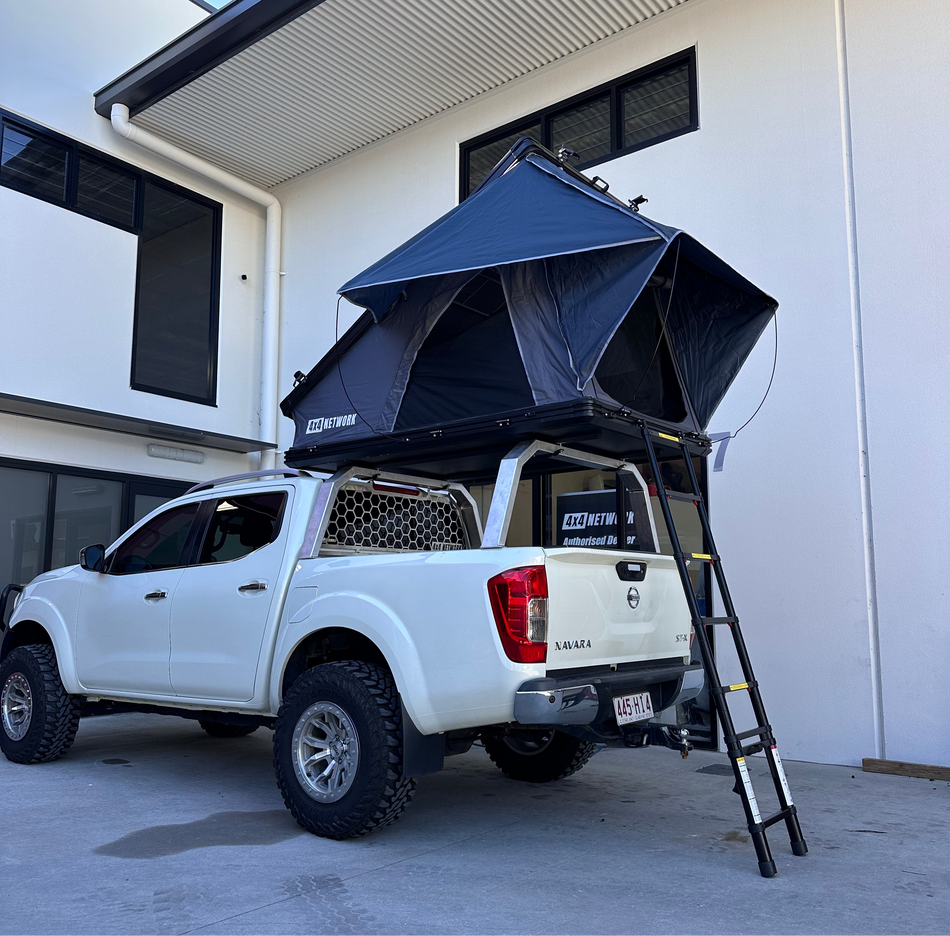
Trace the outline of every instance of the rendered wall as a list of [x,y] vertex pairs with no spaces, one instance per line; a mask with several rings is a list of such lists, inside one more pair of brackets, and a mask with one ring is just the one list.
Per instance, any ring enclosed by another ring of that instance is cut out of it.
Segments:
[[884,723],[887,758],[950,765],[950,736],[944,718],[950,707],[950,626],[950,598],[944,553],[950,515],[947,429],[950,425],[950,326],[946,312],[950,281],[946,252],[950,239],[950,184],[947,171],[950,132],[945,115],[950,112],[950,5],[937,2],[910,2],[896,5],[878,0],[849,1],[846,16],[853,138],[856,228],[869,435],[870,477],[882,663]]
[[[0,188],[0,278],[4,283],[0,309],[7,353],[0,371],[0,391],[247,438],[259,438],[260,374],[264,218],[262,209],[124,140],[93,109],[93,92],[206,16],[192,0],[69,0],[33,0],[29,3],[7,4],[0,33],[0,107],[131,163],[223,204],[223,219],[217,401],[215,408],[130,389],[137,237],[110,226],[6,188]],[[0,421],[0,456],[37,458],[41,460],[166,477],[203,478],[247,469],[248,456],[206,450],[204,465],[186,465],[145,457],[147,439],[73,428],[37,420],[7,417]]]
[[[306,370],[334,343],[335,289],[457,202],[458,143],[695,44],[698,58],[700,131],[606,163],[597,170],[623,198],[647,194],[646,214],[689,231],[780,301],[778,369],[767,405],[729,448],[724,472],[711,475],[712,521],[782,752],[788,757],[851,764],[877,754],[863,533],[845,177],[834,0],[694,0],[633,30],[275,190],[285,207],[283,388],[293,370]],[[907,566],[916,555],[937,566],[946,511],[936,494],[947,487],[934,427],[947,424],[939,389],[946,359],[946,325],[936,341],[942,275],[933,243],[946,243],[946,183],[940,182],[946,149],[945,111],[920,90],[941,87],[947,70],[936,30],[923,24],[934,4],[893,5],[847,1],[853,48],[852,81],[862,269],[875,269],[864,282],[872,464],[884,665],[889,755],[950,764],[950,736],[944,731],[946,627],[938,635],[946,594],[938,568],[919,578]],[[710,431],[734,431],[758,406],[771,372],[774,338],[768,330],[710,425]],[[870,223],[896,178],[907,191],[899,255],[890,252],[890,218]],[[899,492],[898,461],[922,442],[925,457],[915,464],[921,498]],[[934,397],[922,435],[911,444],[906,417],[911,406]],[[923,146],[930,126],[940,123],[936,147],[916,166],[906,146],[908,134]],[[882,58],[894,64],[898,82],[883,95]],[[358,313],[343,303],[338,330],[341,335]],[[923,56],[916,45],[923,30],[935,49]],[[291,444],[292,426],[282,420],[280,447]],[[881,123],[893,122],[882,145],[872,134]],[[722,652],[723,676],[735,672]],[[931,190],[922,221],[915,217]],[[919,101],[905,108],[913,88]]]

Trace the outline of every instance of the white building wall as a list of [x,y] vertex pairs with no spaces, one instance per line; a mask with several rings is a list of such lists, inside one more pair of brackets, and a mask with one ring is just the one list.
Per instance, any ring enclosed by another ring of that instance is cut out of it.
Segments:
[[846,17],[854,157],[855,205],[869,433],[870,473],[882,661],[884,721],[887,758],[950,765],[950,736],[943,717],[950,708],[950,635],[946,540],[950,519],[947,431],[950,426],[950,328],[946,311],[950,274],[945,252],[950,241],[950,184],[948,178],[950,91],[950,4],[918,1],[894,5],[883,0],[849,0]]
[[[261,208],[120,138],[92,108],[95,91],[206,16],[192,0],[33,0],[25,4],[4,3],[0,36],[0,107],[146,170],[223,204],[221,283],[219,314],[217,406],[211,407],[130,389],[137,236],[7,188],[0,188],[0,276],[5,284],[0,309],[8,353],[0,373],[0,391],[244,438],[259,438],[264,216]],[[6,433],[11,417],[0,424],[0,456],[23,457],[24,438],[36,439],[26,446],[41,460],[166,477],[200,478],[246,470],[249,456],[206,449],[205,465],[183,465],[144,457],[148,439],[65,427],[56,423],[19,418],[16,436]],[[90,440],[102,440],[98,458],[88,449]]]
[[[689,231],[779,300],[779,355],[774,387],[760,414],[729,447],[724,472],[711,475],[712,512],[720,548],[773,723],[786,756],[853,765],[877,753],[865,567],[849,272],[849,254],[834,0],[695,0],[622,35],[276,189],[285,207],[283,390],[293,370],[307,370],[334,342],[335,291],[341,284],[457,203],[459,143],[693,45],[697,46],[700,130],[605,164],[598,170],[621,197],[648,195],[647,215]],[[922,225],[908,217],[900,226],[901,258],[888,253],[887,224],[863,234],[864,213],[910,174],[907,205],[916,211],[939,170],[947,145],[935,147],[918,174],[899,128],[877,152],[872,128],[893,119],[910,94],[919,99],[898,123],[919,137],[940,120],[940,106],[921,90],[943,81],[938,29],[922,24],[934,4],[912,4],[920,29],[903,22],[904,6],[848,1],[848,12],[861,7],[852,93],[856,100],[855,148],[875,154],[857,165],[863,266],[876,268],[863,287],[866,313],[871,318],[868,361],[879,563],[887,706],[894,705],[890,753],[915,751],[915,759],[950,764],[950,740],[942,728],[944,705],[932,705],[943,668],[934,655],[948,638],[937,634],[941,510],[937,494],[948,487],[938,454],[941,398],[916,438],[903,418],[942,384],[927,329],[937,326],[939,278],[933,244],[948,213],[937,198],[927,204]],[[762,340],[710,425],[710,431],[733,431],[755,410],[768,383],[774,349],[771,329]],[[921,323],[920,333],[902,335],[901,370],[931,346],[915,376],[893,392],[902,379],[883,363],[897,308]],[[921,498],[899,487],[898,462],[926,437]],[[882,97],[881,55],[900,64],[900,85]],[[905,573],[908,558],[926,552],[933,567],[924,580]],[[926,30],[933,54],[917,54],[912,42]],[[343,303],[340,335],[359,313]],[[292,443],[292,425],[282,421],[280,447]],[[923,688],[898,697],[915,679]],[[735,672],[723,651],[723,675]]]

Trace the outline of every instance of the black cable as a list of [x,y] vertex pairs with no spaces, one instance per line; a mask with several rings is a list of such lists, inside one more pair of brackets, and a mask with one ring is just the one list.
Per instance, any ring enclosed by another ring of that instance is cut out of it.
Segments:
[[671,280],[670,293],[666,313],[661,322],[661,330],[649,362],[647,366],[644,370],[639,382],[630,399],[624,406],[628,406],[632,407],[643,382],[650,370],[663,340],[666,335],[666,322],[671,310],[672,301],[678,267],[678,262],[680,250],[680,242],[677,240],[677,249],[674,266],[673,276]]
[[769,382],[767,388],[763,397],[756,409],[746,422],[728,437],[733,438],[753,420],[764,404],[768,396],[771,389],[776,371],[778,346],[777,318],[777,314],[773,312],[773,321],[775,337],[774,344],[774,352],[772,370]]

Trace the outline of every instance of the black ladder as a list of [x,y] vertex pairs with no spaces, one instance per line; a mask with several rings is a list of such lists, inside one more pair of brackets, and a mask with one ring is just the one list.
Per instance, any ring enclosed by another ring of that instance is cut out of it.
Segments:
[[[807,850],[774,737],[754,674],[711,530],[705,505],[692,465],[687,443],[680,437],[655,430],[644,425],[643,434],[661,508],[682,582],[711,695],[714,701],[736,781],[736,791],[741,797],[762,877],[773,877],[777,872],[766,835],[766,829],[782,820],[786,823],[793,855],[804,856]],[[722,685],[706,630],[707,625],[726,625],[733,637],[744,680],[733,685]],[[685,553],[680,544],[669,503],[670,499],[692,502],[697,508],[703,531],[705,553]],[[688,571],[688,562],[708,563],[714,571],[726,614],[720,617],[703,616]],[[763,819],[760,813],[745,757],[764,751],[780,806],[777,812]],[[683,456],[692,494],[664,490],[653,439],[659,439],[664,446],[676,446]],[[738,691],[748,691],[756,723],[753,729],[736,732],[728,703],[729,694]],[[745,739],[757,738],[753,743],[743,744]]]

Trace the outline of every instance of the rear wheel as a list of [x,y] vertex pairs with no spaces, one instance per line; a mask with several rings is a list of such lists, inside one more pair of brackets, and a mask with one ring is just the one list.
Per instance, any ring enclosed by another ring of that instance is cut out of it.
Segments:
[[209,736],[220,738],[234,738],[248,735],[256,731],[259,726],[251,725],[238,725],[219,722],[199,720],[199,725]]
[[279,713],[274,738],[274,761],[277,780],[285,803],[301,827],[324,837],[344,839],[364,834],[393,822],[408,804],[415,790],[415,780],[401,778],[402,750],[401,715],[397,690],[390,674],[378,666],[356,661],[328,663],[311,669],[298,678],[286,696]]
[[562,779],[581,769],[593,755],[596,746],[553,729],[547,730],[518,732],[500,737],[484,737],[484,746],[492,761],[510,778],[526,782],[541,783]]
[[35,644],[18,647],[11,651],[0,666],[0,748],[9,761],[24,764],[40,763],[57,759],[72,745],[79,726],[80,698],[67,693],[60,678],[54,650],[51,645]]

